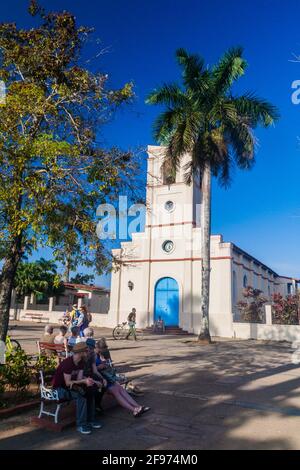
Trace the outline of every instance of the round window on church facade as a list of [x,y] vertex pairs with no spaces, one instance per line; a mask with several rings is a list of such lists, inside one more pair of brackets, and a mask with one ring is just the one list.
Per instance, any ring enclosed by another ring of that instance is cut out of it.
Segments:
[[169,200],[169,201],[166,202],[164,206],[166,211],[168,212],[172,212],[174,210],[175,206],[174,202]]
[[172,241],[168,240],[164,242],[162,246],[163,250],[167,253],[171,253],[173,251],[174,247],[174,243]]

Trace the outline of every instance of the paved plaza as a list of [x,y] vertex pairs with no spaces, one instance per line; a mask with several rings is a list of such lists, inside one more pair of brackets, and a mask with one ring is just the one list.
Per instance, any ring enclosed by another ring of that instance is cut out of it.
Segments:
[[[148,336],[142,341],[113,341],[110,329],[96,329],[96,337],[106,335],[116,365],[145,390],[145,395],[139,401],[152,407],[151,412],[139,418],[134,418],[127,412],[117,406],[101,414],[103,428],[89,436],[79,435],[74,427],[59,433],[38,429],[30,424],[30,417],[38,411],[36,410],[0,421],[0,449],[148,449],[300,449],[300,367],[292,364],[291,357],[293,351],[288,343],[275,343],[252,341],[239,341],[215,339],[211,346],[200,346],[195,343],[195,337]],[[36,352],[35,342],[41,335],[43,325],[26,323],[10,331],[11,336],[19,340],[28,353]]]

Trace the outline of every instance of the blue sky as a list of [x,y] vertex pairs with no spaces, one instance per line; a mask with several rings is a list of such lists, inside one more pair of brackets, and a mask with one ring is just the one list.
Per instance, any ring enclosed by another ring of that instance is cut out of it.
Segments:
[[[152,123],[159,109],[144,105],[145,97],[150,90],[163,82],[179,80],[179,71],[174,58],[174,52],[180,46],[204,56],[208,64],[213,64],[227,48],[236,45],[243,45],[249,66],[247,72],[236,88],[237,92],[252,90],[278,106],[282,117],[274,128],[256,131],[259,142],[256,167],[249,172],[236,171],[230,188],[225,190],[214,184],[213,193],[212,229],[214,233],[222,233],[226,241],[232,241],[283,275],[300,276],[300,184],[300,106],[291,104],[292,82],[300,78],[300,64],[290,62],[293,53],[300,54],[300,34],[298,18],[299,1],[265,0],[208,0],[187,0],[115,1],[43,0],[40,4],[54,10],[66,9],[74,12],[79,23],[97,28],[95,36],[101,39],[101,45],[90,45],[89,53],[94,54],[102,47],[109,47],[109,52],[94,62],[92,66],[109,74],[112,86],[118,86],[127,81],[133,80],[135,84],[136,100],[132,105],[119,113],[114,121],[103,132],[103,139],[107,145],[116,144],[124,148],[142,146],[155,143],[152,135]],[[17,21],[18,25],[27,26],[33,21],[26,15],[27,1],[11,0],[1,6],[1,21]],[[97,279],[107,285],[109,280]]]

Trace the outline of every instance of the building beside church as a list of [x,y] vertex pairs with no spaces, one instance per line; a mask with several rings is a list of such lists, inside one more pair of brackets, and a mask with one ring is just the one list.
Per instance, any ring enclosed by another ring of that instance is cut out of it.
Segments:
[[[112,274],[109,320],[111,327],[126,319],[133,306],[137,311],[137,322],[140,327],[151,326],[159,316],[170,326],[177,326],[192,333],[198,333],[200,324],[201,262],[201,235],[200,228],[201,196],[198,181],[193,181],[191,185],[186,185],[184,181],[184,167],[189,161],[190,156],[186,155],[176,175],[172,175],[164,163],[164,147],[149,146],[148,150],[146,199],[148,207],[144,232],[132,234],[132,241],[121,243],[121,248],[113,251],[113,255],[121,261],[121,268]],[[296,281],[279,275],[270,268],[232,243],[224,241],[221,235],[211,235],[211,261],[210,324],[211,334],[215,336],[233,337],[233,322],[237,314],[236,303],[242,299],[243,288],[249,285],[262,291],[269,299],[273,293],[278,292],[286,295],[296,288]]]

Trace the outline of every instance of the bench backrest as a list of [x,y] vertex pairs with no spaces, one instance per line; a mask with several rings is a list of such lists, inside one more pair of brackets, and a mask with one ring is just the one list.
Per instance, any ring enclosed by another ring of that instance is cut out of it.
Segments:
[[69,354],[67,349],[64,345],[60,344],[49,343],[37,341],[37,344],[39,356],[44,355],[45,355],[50,352],[56,354],[59,360],[60,361],[66,358]]

